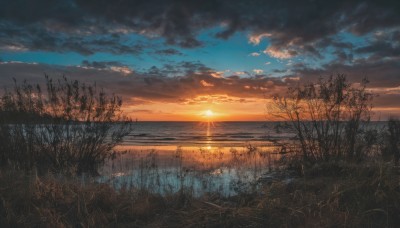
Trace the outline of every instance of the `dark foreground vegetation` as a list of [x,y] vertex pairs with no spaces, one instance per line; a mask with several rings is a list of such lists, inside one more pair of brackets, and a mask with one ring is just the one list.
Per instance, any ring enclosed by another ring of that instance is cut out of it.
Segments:
[[275,181],[265,186],[258,192],[226,198],[215,194],[205,195],[196,199],[188,192],[182,191],[172,195],[163,196],[133,189],[122,189],[118,191],[105,184],[94,184],[82,185],[76,181],[66,181],[51,177],[37,177],[19,173],[2,171],[0,177],[0,227],[26,226],[31,227],[124,227],[400,227],[400,203],[399,170],[386,163],[371,163],[359,164],[337,163],[327,163],[308,169],[303,176],[295,179],[291,182]]
[[42,174],[49,172],[67,175],[73,175],[85,173],[96,174],[100,166],[108,159],[113,156],[113,149],[130,131],[131,126],[127,118],[123,116],[121,110],[122,100],[115,95],[109,96],[95,85],[88,85],[74,81],[69,81],[65,77],[56,81],[46,76],[45,85],[31,85],[26,82],[20,83],[15,82],[14,87],[6,91],[0,101],[0,143],[0,166],[28,171],[35,170]]
[[253,192],[242,193],[235,196],[225,197],[217,193],[211,193],[195,198],[190,188],[185,188],[175,193],[160,195],[145,189],[125,188],[117,190],[106,184],[80,181],[79,177],[82,173],[95,174],[98,168],[114,155],[112,149],[129,132],[125,125],[111,125],[126,119],[119,112],[121,103],[116,97],[106,98],[105,94],[75,82],[61,81],[55,85],[47,78],[47,94],[42,97],[40,88],[34,89],[27,84],[16,85],[13,91],[6,93],[1,102],[0,147],[1,168],[0,173],[0,227],[7,227],[155,227],[400,227],[400,170],[398,166],[400,143],[400,120],[392,119],[387,122],[387,126],[379,129],[370,123],[372,94],[367,91],[367,80],[356,86],[347,82],[346,77],[340,75],[305,86],[290,89],[286,96],[275,99],[275,113],[287,121],[287,127],[296,134],[296,140],[284,146],[286,155],[279,165],[279,172],[290,173],[291,179],[276,178],[262,182],[262,187]]

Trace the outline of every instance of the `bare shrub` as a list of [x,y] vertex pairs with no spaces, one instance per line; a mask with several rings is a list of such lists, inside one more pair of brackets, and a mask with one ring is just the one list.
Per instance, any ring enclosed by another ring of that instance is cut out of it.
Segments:
[[89,173],[96,174],[98,167],[113,155],[113,149],[131,130],[130,121],[121,113],[122,100],[116,95],[107,96],[105,92],[94,85],[88,85],[75,81],[70,81],[66,78],[56,81],[46,76],[46,88],[43,92],[40,84],[32,85],[25,82],[19,84],[15,81],[14,88],[5,92],[0,101],[0,160],[2,166],[11,165],[17,169],[30,170],[34,168],[41,172],[52,171],[73,174]]
[[303,160],[312,162],[319,161],[326,161],[334,159],[359,159],[363,157],[368,150],[365,150],[367,143],[360,143],[366,139],[370,142],[372,139],[363,137],[363,125],[369,122],[372,108],[371,103],[373,96],[366,88],[368,81],[366,80],[356,84],[351,84],[346,80],[346,76],[340,74],[335,77],[331,76],[326,80],[321,79],[316,83],[311,83],[306,85],[289,88],[286,96],[274,97],[273,107],[269,110],[275,115],[284,120],[289,122],[297,137],[298,151]]

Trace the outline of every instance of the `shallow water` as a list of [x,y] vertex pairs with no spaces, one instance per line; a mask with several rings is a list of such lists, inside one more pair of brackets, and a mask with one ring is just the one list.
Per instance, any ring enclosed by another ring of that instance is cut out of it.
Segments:
[[174,193],[183,189],[197,196],[205,193],[214,192],[228,196],[245,191],[251,191],[257,188],[257,180],[272,169],[275,161],[280,158],[278,141],[289,139],[293,134],[283,131],[277,132],[275,127],[277,123],[258,122],[140,122],[135,124],[133,132],[127,137],[123,144],[116,148],[119,152],[117,158],[106,164],[102,170],[102,175],[99,181],[109,183],[116,188],[127,187],[146,190],[163,194]]
[[[99,181],[108,183],[119,189],[124,186],[141,189],[163,194],[174,193],[183,189],[197,196],[211,192],[216,192],[227,196],[234,195],[240,192],[257,190],[257,181],[276,167],[276,161],[288,156],[280,153],[281,148],[280,143],[289,141],[294,135],[284,128],[275,128],[282,123],[270,122],[221,122],[215,123],[207,122],[203,123],[197,122],[141,122],[135,124],[133,132],[127,137],[125,142],[116,148],[119,152],[119,156],[105,165],[102,171],[102,175]],[[383,123],[377,122],[373,126],[379,128]]]
[[108,183],[112,185],[116,188],[126,187],[146,190],[163,194],[174,193],[182,189],[189,191],[195,196],[199,196],[205,193],[217,192],[226,196],[234,195],[240,192],[246,192],[254,190],[257,186],[256,181],[264,174],[272,169],[275,161],[280,157],[275,146],[262,144],[258,147],[251,147],[247,146],[237,147],[201,147],[189,146],[185,147],[161,146],[130,146],[131,150],[120,154],[116,159],[108,163],[102,170],[102,176],[99,181]]

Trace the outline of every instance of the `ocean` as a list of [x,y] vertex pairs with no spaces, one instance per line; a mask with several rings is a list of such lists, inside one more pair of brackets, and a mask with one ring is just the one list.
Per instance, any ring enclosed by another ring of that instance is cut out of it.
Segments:
[[131,134],[125,138],[124,145],[141,145],[146,146],[150,145],[155,146],[169,145],[184,146],[213,146],[224,147],[239,146],[248,143],[255,143],[259,145],[264,143],[268,143],[272,140],[277,140],[291,137],[293,135],[286,131],[280,131],[275,128],[280,123],[274,122],[138,122],[134,124],[134,128]]

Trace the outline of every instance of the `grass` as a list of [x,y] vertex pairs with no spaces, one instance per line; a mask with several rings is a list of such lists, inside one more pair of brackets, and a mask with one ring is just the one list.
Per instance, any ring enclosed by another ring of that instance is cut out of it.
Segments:
[[53,176],[39,177],[15,171],[1,171],[0,176],[0,227],[34,226],[55,227],[101,227],[105,226],[128,227],[321,227],[400,227],[400,178],[398,168],[382,162],[369,162],[361,164],[340,162],[342,163],[324,163],[305,170],[303,177],[298,177],[289,183],[279,180],[264,185],[261,191],[250,194],[241,194],[229,197],[224,197],[215,193],[196,197],[183,189],[176,193],[163,196],[134,188],[116,190],[108,185],[95,183],[83,184],[79,181],[61,179]]

